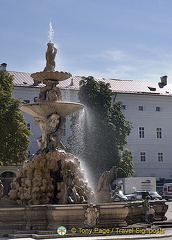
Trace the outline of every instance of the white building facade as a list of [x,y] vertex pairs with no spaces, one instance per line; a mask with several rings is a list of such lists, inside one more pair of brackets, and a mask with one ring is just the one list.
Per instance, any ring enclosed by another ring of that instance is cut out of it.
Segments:
[[153,176],[157,178],[172,178],[172,97],[166,96],[147,95],[129,94],[118,94],[116,100],[122,101],[124,105],[123,110],[126,119],[132,123],[133,128],[131,131],[130,136],[128,136],[128,141],[127,148],[133,151],[134,161],[134,168],[135,172],[134,176],[138,176],[142,177],[147,176]]
[[[96,80],[110,83],[112,91],[114,92],[114,97],[111,102],[121,101],[123,105],[123,110],[126,120],[130,121],[133,127],[130,135],[128,138],[128,143],[126,147],[131,150],[132,150],[134,158],[134,168],[135,172],[134,176],[138,176],[142,177],[147,176],[154,176],[157,178],[172,178],[172,85],[167,83],[167,78],[163,77],[159,83],[148,82],[130,81],[114,79],[96,79]],[[13,96],[16,98],[21,98],[27,103],[33,103],[35,97],[38,97],[40,88],[43,85],[32,79],[28,73],[8,72],[14,76],[14,89]],[[66,101],[78,102],[79,81],[81,80],[81,77],[72,77],[58,84],[61,89],[63,100]],[[29,151],[32,156],[38,149],[36,139],[42,134],[38,126],[34,124],[33,116],[23,113],[30,129],[33,134],[30,138],[31,142]],[[65,141],[70,131],[70,122],[68,117],[66,124],[64,139]]]

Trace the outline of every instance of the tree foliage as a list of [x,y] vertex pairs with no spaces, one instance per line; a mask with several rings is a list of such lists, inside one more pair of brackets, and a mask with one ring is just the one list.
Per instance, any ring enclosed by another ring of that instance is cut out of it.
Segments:
[[[83,78],[80,82],[79,98],[80,102],[86,106],[85,121],[85,125],[83,129],[84,133],[84,144],[81,152],[79,153],[82,159],[86,161],[89,168],[92,173],[95,180],[105,171],[110,169],[114,164],[118,167],[126,169],[127,176],[129,176],[133,173],[132,166],[132,156],[131,151],[127,150],[126,149],[123,153],[123,149],[127,142],[126,138],[130,133],[132,127],[130,122],[126,121],[126,120],[121,110],[121,103],[119,102],[112,104],[112,99],[113,93],[110,88],[110,85],[100,81],[98,82],[92,77],[86,77],[88,78]],[[76,117],[72,124],[70,128],[74,129],[74,125],[76,125]],[[124,172],[122,176],[125,176]]]
[[117,176],[120,177],[131,177],[132,175],[133,172],[134,174],[133,165],[133,156],[131,151],[127,149],[124,149],[124,151],[120,153],[120,161],[119,168],[123,169],[122,173],[121,171],[119,171],[117,172]]
[[0,165],[15,164],[13,165],[23,162],[28,154],[27,149],[29,145],[29,138],[30,132],[27,127],[25,120],[19,108],[21,101],[17,100],[12,97],[13,83],[13,78],[8,72],[4,71],[0,71],[0,130],[1,134],[0,149]]

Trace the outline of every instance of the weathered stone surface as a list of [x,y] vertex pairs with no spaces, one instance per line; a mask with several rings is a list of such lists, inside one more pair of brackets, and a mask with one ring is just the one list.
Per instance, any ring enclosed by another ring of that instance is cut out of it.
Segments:
[[96,203],[109,203],[113,201],[112,194],[113,193],[111,189],[111,184],[114,179],[114,178],[116,175],[116,166],[113,166],[109,171],[105,171],[100,177],[98,181],[96,192]]
[[87,203],[92,201],[94,194],[88,184],[83,175],[83,170],[81,169],[79,160],[71,154],[65,152],[61,150],[57,150],[55,151],[36,155],[29,161],[25,162],[22,169],[18,171],[17,176],[14,180],[11,185],[11,190],[9,193],[10,198],[16,201],[20,205],[33,205],[44,204],[57,203],[61,204],[74,203]]
[[[79,204],[57,205],[14,206],[0,206],[0,230],[4,229],[35,230],[55,230],[62,225],[70,229],[73,227],[77,228],[81,227],[82,228],[95,227],[99,228],[118,227],[124,227],[131,223],[137,222],[141,222],[143,211],[142,201],[138,201],[134,202],[123,203],[125,202],[102,204],[97,205],[87,204]],[[158,216],[162,209],[161,217],[160,221],[165,218],[165,214],[168,207],[164,201],[155,200],[151,202],[154,207],[157,211]]]
[[129,211],[126,219],[126,221],[129,225],[130,224],[141,222],[142,222],[143,218],[142,219],[143,208],[142,201],[135,201],[134,204],[130,204],[132,203],[128,202],[127,205]]

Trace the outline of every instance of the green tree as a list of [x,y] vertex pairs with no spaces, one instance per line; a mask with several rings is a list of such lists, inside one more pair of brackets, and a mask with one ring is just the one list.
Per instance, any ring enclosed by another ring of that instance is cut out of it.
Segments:
[[25,160],[28,153],[27,149],[29,145],[29,138],[30,132],[27,128],[26,122],[19,108],[21,101],[13,98],[12,96],[13,84],[13,78],[8,72],[4,71],[0,71],[0,130],[1,134],[0,149],[0,165],[4,165],[11,164],[15,165],[20,163]]
[[[127,166],[127,171],[124,170],[129,177],[132,173],[132,154],[128,149],[128,158],[123,153],[123,149],[127,142],[126,138],[129,134],[131,129],[131,123],[125,120],[125,118],[121,110],[121,104],[123,103],[118,102],[112,105],[112,99],[113,93],[110,88],[110,85],[100,81],[98,82],[92,77],[83,78],[80,82],[79,98],[81,103],[82,103],[86,106],[85,121],[85,125],[83,129],[84,133],[84,144],[82,150],[79,154],[82,159],[86,162],[89,169],[95,182],[103,172],[110,169],[114,165],[118,167],[122,168]],[[76,118],[72,121],[71,130],[76,126]],[[124,173],[123,171],[123,176],[126,177]]]
[[[134,172],[133,167],[133,156],[131,151],[127,149],[124,149],[124,151],[120,153],[120,163],[118,167],[119,167],[119,172],[118,170],[117,175],[118,179],[120,177],[131,177]],[[120,168],[124,170],[122,171],[120,171]]]

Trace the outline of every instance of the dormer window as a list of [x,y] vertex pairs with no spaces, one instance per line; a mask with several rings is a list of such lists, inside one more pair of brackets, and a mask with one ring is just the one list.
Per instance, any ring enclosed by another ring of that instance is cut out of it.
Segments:
[[156,88],[152,87],[148,87],[150,91],[156,91]]

